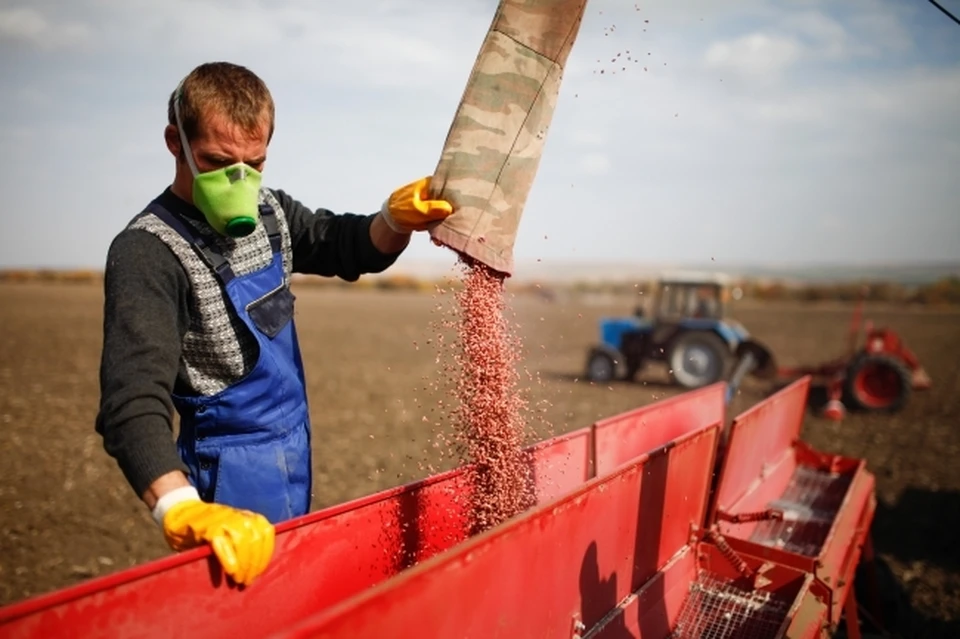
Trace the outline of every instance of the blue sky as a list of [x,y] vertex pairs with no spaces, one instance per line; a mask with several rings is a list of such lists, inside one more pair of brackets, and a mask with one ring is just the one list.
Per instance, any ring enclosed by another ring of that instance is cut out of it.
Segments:
[[[899,262],[960,259],[960,29],[926,0],[765,1],[747,0],[629,1],[591,0],[567,70],[540,169],[522,219],[515,251],[516,261],[627,260],[644,263],[709,261],[757,264]],[[362,2],[163,0],[5,0],[0,5],[0,143],[5,162],[0,177],[3,196],[0,266],[101,267],[111,238],[172,178],[173,162],[162,140],[168,94],[193,65],[220,58],[247,65],[267,80],[278,106],[277,128],[264,179],[311,206],[354,212],[373,212],[393,188],[433,171],[469,72],[497,4],[492,0],[373,0]],[[451,260],[449,252],[418,236],[401,262]],[[960,15],[960,0],[944,0],[943,5]],[[641,60],[621,71],[626,54]]]

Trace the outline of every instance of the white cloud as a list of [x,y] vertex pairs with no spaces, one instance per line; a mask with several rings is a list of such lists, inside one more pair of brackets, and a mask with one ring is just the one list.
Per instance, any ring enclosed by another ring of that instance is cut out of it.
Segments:
[[[887,51],[895,53],[905,53],[914,47],[917,38],[909,32],[905,24],[895,12],[890,10],[884,10],[882,5],[870,4],[866,9],[852,16],[850,22],[851,29],[855,32],[861,34],[863,41],[860,46],[869,46],[881,51]],[[900,10],[910,11],[910,7],[900,6]],[[923,7],[924,11],[931,8]]]
[[704,56],[705,63],[709,68],[728,70],[758,76],[776,77],[784,70],[798,61],[802,53],[802,46],[792,38],[774,36],[756,32],[728,41],[717,42],[709,46]]
[[771,122],[777,125],[790,124],[822,124],[828,121],[831,116],[828,105],[822,96],[802,95],[792,95],[774,99],[756,100],[744,105],[743,112],[747,120],[755,118],[760,121]]
[[807,41],[807,54],[812,54],[817,57],[834,58],[839,57],[849,52],[849,36],[846,29],[835,20],[817,11],[807,11],[794,14],[788,14],[781,23],[783,27],[794,32],[800,37]]
[[11,144],[29,141],[37,137],[37,131],[29,127],[17,126],[5,126],[0,128],[0,139]]
[[0,9],[0,42],[9,41],[28,45],[45,50],[78,47],[90,42],[92,33],[89,26],[81,22],[59,22],[50,20],[35,7],[15,7]]
[[[853,0],[840,4],[812,0],[785,5],[766,0],[652,0],[639,10],[620,0],[591,0],[564,77],[561,97],[516,243],[517,259],[578,257],[666,260],[768,261],[957,256],[959,184],[953,167],[960,165],[960,75],[955,28],[936,31],[942,20],[890,0]],[[37,223],[24,221],[16,232],[0,236],[0,258],[10,264],[33,260],[99,265],[111,236],[170,179],[171,161],[161,139],[167,95],[190,68],[205,60],[226,59],[246,64],[266,79],[278,103],[278,132],[270,152],[267,183],[287,190],[309,206],[354,211],[375,210],[390,189],[432,171],[480,43],[496,7],[496,0],[375,0],[362,5],[314,3],[303,0],[190,0],[34,0],[16,47],[32,41],[23,38],[71,24],[97,25],[86,47],[69,56],[50,56],[24,46],[16,66],[0,64],[0,92],[16,99],[0,101],[0,145],[17,162],[0,176],[0,188],[11,194],[10,211],[36,208],[27,195],[46,186],[45,175],[65,176],[62,187],[49,193],[49,213],[33,217],[61,228],[63,240],[42,238]],[[405,260],[446,259],[448,255],[418,238]],[[618,72],[627,53],[642,58],[624,72],[595,74],[620,52]],[[86,165],[82,176],[72,170],[79,156]]]
[[78,0],[97,16],[99,46],[106,50],[124,50],[137,57],[147,57],[162,49],[169,65],[175,62],[187,68],[210,59],[230,59],[253,67],[272,80],[294,80],[304,84],[329,84],[390,90],[398,89],[430,96],[448,90],[451,80],[463,84],[462,57],[475,55],[493,13],[488,0],[461,0],[455,9],[437,0],[395,0],[388,2],[332,5],[299,1],[265,2],[258,0],[237,0],[227,3],[204,0],[123,0]]
[[603,145],[607,139],[606,135],[597,130],[589,129],[579,129],[569,134],[571,141],[580,146],[590,146],[594,147]]
[[849,225],[845,220],[835,215],[823,215],[818,218],[818,226],[826,232],[834,232],[847,229]]
[[[352,75],[363,83],[383,87],[395,87],[433,93],[435,85],[451,81],[465,82],[459,60],[451,55],[451,47],[455,46],[449,37],[432,38],[413,29],[367,25],[360,28],[347,26],[319,37],[319,43],[332,52],[332,56],[324,62],[338,66],[342,73]],[[470,43],[474,49],[480,45],[478,40]]]
[[707,68],[729,70],[745,74],[754,78],[775,79],[788,69],[800,67],[801,63],[823,63],[836,64],[861,59],[877,59],[886,53],[901,54],[908,52],[913,45],[913,40],[900,18],[888,4],[852,2],[847,8],[858,7],[843,23],[836,17],[824,13],[824,6],[817,0],[807,3],[809,8],[796,11],[782,11],[775,18],[768,20],[765,28],[712,43],[705,51],[704,60]]
[[588,153],[581,159],[580,166],[585,173],[592,175],[602,175],[609,172],[611,165],[610,159],[606,155],[599,153]]
[[32,108],[49,106],[52,102],[51,98],[47,93],[36,88],[27,86],[22,88],[15,93],[17,100],[25,106]]

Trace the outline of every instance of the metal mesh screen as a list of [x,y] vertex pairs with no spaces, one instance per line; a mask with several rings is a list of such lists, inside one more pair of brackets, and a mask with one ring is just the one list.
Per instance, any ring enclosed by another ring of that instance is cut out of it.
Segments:
[[843,475],[801,466],[795,472],[782,496],[767,506],[785,512],[785,519],[781,521],[764,521],[757,526],[750,540],[757,543],[813,557],[819,554],[852,479],[850,475]]
[[763,639],[777,637],[792,602],[769,592],[757,590],[744,590],[735,586],[732,582],[706,572],[701,572],[692,584],[680,612],[679,618],[670,639]]

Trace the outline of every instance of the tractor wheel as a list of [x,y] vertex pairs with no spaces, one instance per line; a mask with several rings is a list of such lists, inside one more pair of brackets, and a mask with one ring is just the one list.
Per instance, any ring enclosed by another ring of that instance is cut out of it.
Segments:
[[593,350],[588,358],[587,365],[586,376],[589,381],[598,382],[607,382],[611,381],[616,377],[617,371],[617,363],[610,354],[601,350]]
[[703,387],[723,379],[729,367],[731,360],[730,350],[727,345],[720,337],[713,333],[699,331],[686,333],[679,336],[670,348],[668,361],[673,379],[682,386],[689,389]]
[[906,403],[912,391],[912,379],[910,371],[900,360],[886,355],[876,354],[862,354],[854,359],[847,371],[844,389],[852,407],[860,410],[894,412],[901,410]]

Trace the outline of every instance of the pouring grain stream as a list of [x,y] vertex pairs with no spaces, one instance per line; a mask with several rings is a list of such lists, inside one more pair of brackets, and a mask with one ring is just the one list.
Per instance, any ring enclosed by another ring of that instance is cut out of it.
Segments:
[[457,293],[458,316],[457,327],[458,405],[454,411],[458,450],[470,480],[472,528],[477,533],[506,520],[533,504],[531,468],[523,453],[525,403],[518,391],[519,342],[505,320],[504,282],[513,273],[513,247],[522,213],[537,170],[559,93],[563,69],[579,30],[587,0],[501,0],[472,70],[431,183],[431,196],[455,203],[455,213],[429,232],[434,242],[458,252],[464,286]]

